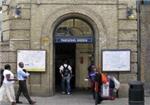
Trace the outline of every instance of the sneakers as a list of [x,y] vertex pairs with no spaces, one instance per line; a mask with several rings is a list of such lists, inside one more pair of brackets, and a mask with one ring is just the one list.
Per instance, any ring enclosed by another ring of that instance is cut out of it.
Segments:
[[62,94],[65,94],[70,95],[72,93],[68,92],[67,93],[63,91]]

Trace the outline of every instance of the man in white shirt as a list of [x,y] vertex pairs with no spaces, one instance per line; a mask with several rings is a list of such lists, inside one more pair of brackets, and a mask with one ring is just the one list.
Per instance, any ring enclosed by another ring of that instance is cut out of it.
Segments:
[[72,75],[72,68],[68,63],[67,65],[67,61],[65,61],[63,65],[59,66],[61,67],[59,68],[62,79],[62,83],[61,81],[62,85],[62,94],[65,94],[67,92],[68,95],[70,95],[71,89],[70,82]]
[[19,67],[17,71],[17,77],[19,81],[19,86],[16,97],[16,103],[21,103],[19,104],[23,103],[19,101],[19,97],[21,94],[22,92],[23,94],[26,98],[28,100],[29,104],[33,105],[37,102],[31,100],[30,96],[29,96],[27,87],[26,83],[26,79],[28,78],[30,74],[25,70],[23,69],[24,67],[24,63],[23,62],[19,62]]

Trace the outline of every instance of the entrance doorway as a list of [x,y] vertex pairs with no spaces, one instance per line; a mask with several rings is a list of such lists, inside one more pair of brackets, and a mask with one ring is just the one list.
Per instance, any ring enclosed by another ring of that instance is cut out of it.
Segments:
[[62,19],[65,21],[60,22],[55,29],[54,33],[54,37],[55,59],[55,88],[56,92],[60,91],[61,89],[61,76],[59,72],[59,68],[63,63],[65,59],[68,59],[69,62],[72,67],[73,76],[71,80],[71,86],[73,89],[76,88],[84,88],[88,87],[88,85],[84,80],[87,76],[88,73],[87,72],[88,65],[90,64],[91,57],[95,58],[94,57],[94,34],[93,29],[89,23],[83,19],[72,17],[73,18]]
[[71,87],[74,88],[75,88],[75,76],[76,78],[75,73],[75,53],[76,45],[74,44],[62,43],[60,44],[55,44],[55,87],[56,91],[60,91],[61,89],[61,76],[59,70],[59,68],[64,62],[66,59],[68,62],[70,66],[71,64],[72,70],[72,72],[73,76],[71,80]]

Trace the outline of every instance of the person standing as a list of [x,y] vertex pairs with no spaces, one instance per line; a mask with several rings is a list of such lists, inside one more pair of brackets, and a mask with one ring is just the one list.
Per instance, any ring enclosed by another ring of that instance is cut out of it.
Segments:
[[11,66],[8,64],[7,63],[4,67],[4,69],[2,73],[3,77],[2,86],[1,84],[0,91],[0,102],[4,101],[6,97],[11,103],[11,105],[16,105],[15,96],[14,85],[14,81],[18,80],[14,78],[14,74],[9,70],[11,70]]
[[36,102],[32,100],[31,99],[28,93],[27,84],[26,85],[26,80],[29,76],[30,75],[27,71],[23,69],[24,67],[24,63],[23,62],[19,62],[18,66],[19,64],[19,68],[17,70],[17,77],[19,81],[19,86],[16,96],[16,103],[21,103],[19,104],[23,103],[19,101],[19,97],[21,94],[22,92],[23,94],[26,98],[28,100],[29,104],[34,105]]
[[71,92],[70,79],[71,81],[72,73],[72,68],[68,63],[66,60],[63,65],[59,66],[61,67],[59,68],[62,79],[61,83],[62,85],[62,94],[63,94],[67,93],[68,95],[72,94],[69,92]]

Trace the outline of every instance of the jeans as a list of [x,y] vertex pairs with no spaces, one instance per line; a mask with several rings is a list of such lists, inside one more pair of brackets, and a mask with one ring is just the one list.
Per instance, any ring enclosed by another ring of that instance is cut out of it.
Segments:
[[67,92],[71,92],[71,88],[70,83],[71,77],[70,76],[68,77],[63,77],[62,80],[62,89],[63,91],[69,93]]

